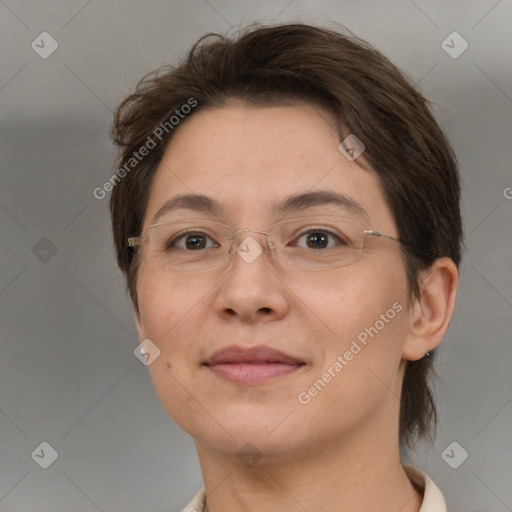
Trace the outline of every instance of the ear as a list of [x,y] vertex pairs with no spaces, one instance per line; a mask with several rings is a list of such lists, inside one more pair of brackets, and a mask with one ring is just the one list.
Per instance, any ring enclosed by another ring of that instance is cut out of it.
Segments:
[[402,356],[403,360],[415,361],[424,357],[427,352],[437,347],[441,342],[448,328],[455,306],[459,275],[457,267],[451,258],[438,258],[431,266],[420,274],[420,286],[421,294],[419,299],[415,299],[410,309],[410,320],[409,331],[402,348]]

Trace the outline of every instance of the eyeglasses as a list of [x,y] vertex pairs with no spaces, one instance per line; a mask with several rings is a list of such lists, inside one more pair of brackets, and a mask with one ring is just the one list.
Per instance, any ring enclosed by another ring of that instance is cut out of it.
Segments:
[[357,222],[338,215],[325,215],[321,216],[287,219],[277,222],[266,231],[249,230],[245,229],[234,231],[226,224],[210,220],[190,220],[183,216],[149,226],[140,237],[129,237],[128,247],[140,246],[142,262],[150,268],[177,273],[196,273],[227,267],[236,253],[248,263],[253,263],[266,250],[253,236],[246,236],[238,243],[240,233],[253,233],[266,235],[268,252],[272,255],[277,263],[284,268],[311,271],[332,269],[353,264],[361,258],[367,242],[367,237],[383,239],[401,243],[398,239],[370,230],[366,230]]

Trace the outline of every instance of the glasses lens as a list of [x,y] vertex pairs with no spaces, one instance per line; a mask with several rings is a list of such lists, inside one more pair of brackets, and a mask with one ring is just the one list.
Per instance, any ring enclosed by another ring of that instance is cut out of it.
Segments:
[[147,228],[147,235],[143,245],[143,261],[148,267],[169,271],[186,273],[207,271],[221,266],[229,261],[228,255],[232,238],[230,228],[219,223],[212,221],[193,221],[181,219],[173,221],[156,224]]
[[[285,268],[304,270],[320,270],[341,267],[355,262],[361,257],[364,244],[363,228],[360,224],[340,216],[331,215],[318,217],[306,217],[283,220],[272,227],[268,236],[268,245],[279,265]],[[248,263],[253,263],[267,248],[262,245],[262,251],[251,252],[258,257],[252,258],[236,250],[231,254],[233,231],[226,225],[218,222],[202,220],[193,221],[180,218],[173,221],[168,221],[151,226],[147,230],[143,245],[143,262],[149,267],[173,272],[184,273],[202,272],[226,266],[232,257],[240,256]],[[254,239],[254,233],[249,231],[237,235],[237,248],[243,248],[244,240],[250,236]],[[264,244],[263,239],[258,242]]]
[[327,216],[303,218],[282,221],[272,228],[269,235],[269,240],[271,247],[275,247],[279,264],[285,268],[307,270],[317,270],[330,269],[345,266],[355,262],[361,257],[364,244],[364,230],[361,224],[339,216]]

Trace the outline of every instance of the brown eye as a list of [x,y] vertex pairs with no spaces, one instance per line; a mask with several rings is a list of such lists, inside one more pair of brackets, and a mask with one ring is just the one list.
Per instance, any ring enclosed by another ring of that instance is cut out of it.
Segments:
[[332,232],[328,230],[322,229],[315,229],[304,233],[297,238],[296,241],[304,240],[307,248],[316,250],[330,248],[336,245],[346,246],[347,244],[344,240],[337,235]]
[[187,251],[194,251],[207,248],[218,247],[218,245],[212,242],[209,246],[207,241],[212,239],[209,236],[203,233],[199,232],[185,232],[175,237],[166,244],[166,249],[170,249],[175,248]]

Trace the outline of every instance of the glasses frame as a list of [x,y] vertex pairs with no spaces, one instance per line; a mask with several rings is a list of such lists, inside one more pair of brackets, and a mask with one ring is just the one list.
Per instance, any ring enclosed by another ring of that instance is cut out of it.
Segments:
[[[206,219],[200,219],[196,221],[197,223],[206,222],[220,225],[228,229],[231,233],[231,245],[228,254],[228,261],[230,262],[239,245],[234,249],[236,237],[239,233],[256,233],[266,235],[267,246],[277,264],[286,268],[278,261],[276,249],[271,241],[269,241],[268,236],[272,230],[278,225],[282,223],[302,220],[301,216],[296,218],[286,219],[277,222],[270,226],[266,231],[246,229],[242,229],[234,231],[229,225],[222,222]],[[392,241],[402,245],[407,245],[398,239],[388,235],[383,234],[375,230],[365,230],[360,223],[351,219],[345,219],[350,223],[358,225],[362,228],[363,238],[363,244],[361,248],[361,256],[356,260],[350,263],[331,268],[341,268],[352,264],[358,261],[362,257],[366,244],[366,236],[384,239]],[[133,236],[128,238],[127,243],[127,247],[133,249],[145,243],[143,236]],[[144,231],[142,235],[152,228],[163,225],[171,224],[174,222],[162,222],[150,225]],[[310,271],[318,271],[318,269],[312,270]]]

